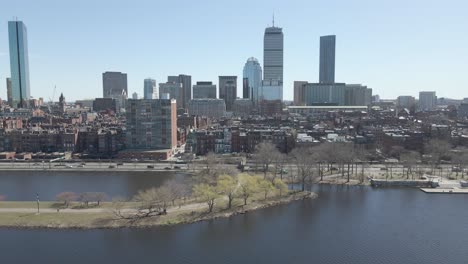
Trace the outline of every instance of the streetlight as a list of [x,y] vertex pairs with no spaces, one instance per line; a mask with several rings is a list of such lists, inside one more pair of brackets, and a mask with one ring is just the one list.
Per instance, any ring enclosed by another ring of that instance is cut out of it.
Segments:
[[40,208],[39,203],[40,202],[39,198],[39,194],[37,193],[36,192],[37,204],[37,214],[41,213],[40,212]]

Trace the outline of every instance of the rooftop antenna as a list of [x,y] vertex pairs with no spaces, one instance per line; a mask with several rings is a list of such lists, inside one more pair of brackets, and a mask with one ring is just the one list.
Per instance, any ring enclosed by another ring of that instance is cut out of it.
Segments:
[[273,12],[273,17],[272,22],[274,28],[275,26],[275,19],[274,14]]

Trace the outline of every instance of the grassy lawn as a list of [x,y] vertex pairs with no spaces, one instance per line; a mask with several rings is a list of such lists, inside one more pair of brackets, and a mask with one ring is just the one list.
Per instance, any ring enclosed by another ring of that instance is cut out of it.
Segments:
[[[293,197],[291,194],[280,197],[275,193],[271,193],[265,201],[263,194],[257,193],[249,199],[247,206],[243,206],[243,200],[239,198],[233,200],[232,209],[227,209],[227,201],[223,196],[217,199],[213,212],[208,213],[208,206],[198,206],[172,211],[166,215],[135,219],[118,219],[109,209],[102,212],[94,212],[78,213],[79,209],[74,212],[42,212],[41,214],[18,212],[4,212],[0,213],[0,226],[7,227],[25,227],[80,228],[117,227],[169,225],[207,219],[230,216],[233,213],[240,212],[246,210],[248,211],[267,206],[273,205],[280,200],[285,202],[289,201]],[[36,202],[23,202],[5,201],[0,203],[0,208],[36,208]],[[41,202],[41,208],[56,208],[63,205],[53,202]],[[126,202],[124,208],[135,208],[138,204],[134,202]],[[114,204],[107,202],[96,208],[112,208]],[[70,207],[79,206],[78,202]],[[192,204],[196,201],[192,201],[186,205]],[[305,193],[297,194],[299,197]]]
[[39,226],[44,227],[49,227],[71,226],[92,227],[97,225],[101,220],[105,219],[109,219],[113,216],[109,213],[89,213],[85,214],[67,213],[42,213],[38,215],[31,213],[2,213],[0,219],[0,226],[19,227],[35,227]]

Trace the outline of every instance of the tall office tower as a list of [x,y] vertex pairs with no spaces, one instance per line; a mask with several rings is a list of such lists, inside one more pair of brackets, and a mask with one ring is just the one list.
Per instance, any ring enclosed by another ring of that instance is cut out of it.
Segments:
[[252,98],[252,95],[258,93],[258,90],[261,85],[262,77],[262,69],[257,59],[253,57],[252,57],[247,60],[247,61],[244,66],[243,71],[243,78],[248,80],[246,84],[245,82],[244,85],[243,98]]
[[232,111],[232,108],[234,101],[237,97],[237,76],[219,76],[219,98],[224,100],[226,104],[226,107],[227,111]]
[[[176,100],[177,108],[182,108],[183,94],[183,88],[181,83],[175,82],[169,82],[165,83],[160,83],[159,86],[159,96],[160,98],[169,99],[174,99]],[[168,98],[163,95],[168,94]]]
[[138,99],[138,95],[135,91],[132,95],[132,99]]
[[7,91],[7,95],[8,105],[12,107],[13,102],[12,95],[12,85],[11,78],[6,78]]
[[419,110],[422,111],[431,111],[435,109],[437,101],[436,92],[432,91],[421,91],[419,94]]
[[103,75],[103,98],[111,98],[116,100],[118,108],[125,108],[125,100],[126,102],[128,92],[127,87],[127,74],[119,72],[104,72]]
[[181,107],[185,109],[187,108],[187,104],[192,98],[192,87],[191,76],[189,75],[180,74],[179,76],[168,76],[168,82],[172,82],[181,83],[182,85],[182,101],[177,103],[179,108]]
[[265,29],[264,40],[264,75],[263,79],[268,81],[272,80],[276,80],[283,81],[283,40],[284,36],[283,35],[282,28],[276,27],[274,25],[274,19],[273,22],[273,26]]
[[197,84],[193,86],[193,99],[200,99],[209,98],[216,99],[216,85],[215,85],[211,82],[197,82]]
[[306,81],[294,81],[294,105],[297,106],[304,106],[305,104],[305,85],[309,83]]
[[9,41],[10,63],[12,90],[12,107],[17,107],[21,108],[26,107],[26,101],[30,99],[29,65],[28,54],[27,33],[27,29],[25,25],[22,21],[8,21]]
[[242,87],[243,87],[242,90],[243,91],[242,94],[243,95],[242,98],[245,99],[249,99],[250,89],[249,90],[248,78],[243,77],[245,78],[243,78]]
[[150,99],[152,100],[143,99],[135,100],[131,99],[127,101],[126,110],[126,132],[127,144],[129,148],[138,149],[172,149],[176,147],[177,143],[177,113],[175,100],[167,99]]
[[158,96],[156,84],[156,80],[148,78],[144,80],[144,99],[158,99]]
[[329,36],[324,36],[320,37],[320,56],[319,83],[332,84],[335,82],[335,59],[336,37],[334,34]]

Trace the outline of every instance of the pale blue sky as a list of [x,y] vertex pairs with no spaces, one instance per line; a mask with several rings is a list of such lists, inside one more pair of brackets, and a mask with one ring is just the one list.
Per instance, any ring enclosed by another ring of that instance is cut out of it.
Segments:
[[143,78],[154,77],[158,83],[166,81],[167,76],[182,73],[192,75],[192,82],[209,80],[218,83],[218,75],[238,75],[238,95],[242,95],[241,88],[242,69],[247,58],[254,55],[264,67],[262,50],[264,28],[270,23],[274,11],[277,25],[283,28],[285,39],[284,99],[293,99],[293,80],[318,81],[319,36],[331,34],[337,35],[336,81],[351,83],[362,83],[374,89],[374,93],[384,98],[393,98],[399,95],[417,95],[419,90],[436,90],[439,97],[468,98],[468,0],[433,1],[429,0],[340,0],[270,0],[218,0],[126,1],[82,0],[78,1],[60,0],[11,0],[2,2],[0,9],[0,98],[6,98],[6,78],[10,75],[7,22],[16,16],[27,25],[30,61],[31,96],[47,98],[52,97],[53,87],[57,86],[56,100],[61,91],[68,100],[102,97],[102,73],[106,71],[122,71],[128,74],[129,95],[135,91],[142,96]]

